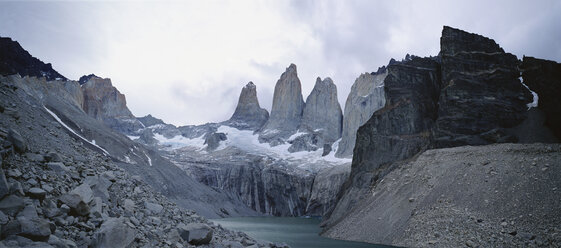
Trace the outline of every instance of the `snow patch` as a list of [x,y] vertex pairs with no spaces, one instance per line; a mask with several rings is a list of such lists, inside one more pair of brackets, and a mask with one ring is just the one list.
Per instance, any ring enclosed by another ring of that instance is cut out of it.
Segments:
[[[126,135],[129,139],[134,141],[135,140],[140,138],[140,136],[132,136]],[[132,151],[132,148],[131,149]]]
[[111,155],[105,149],[95,144],[95,140],[93,140],[93,142],[90,141],[78,134],[71,128],[64,123],[56,114],[47,108],[48,107],[43,106],[44,109],[58,122],[64,127],[71,132],[80,138],[84,141],[98,148],[103,151],[106,155]]
[[519,77],[521,84],[531,92],[533,96],[533,100],[532,102],[527,104],[528,109],[532,108],[533,107],[538,107],[538,103],[539,97],[538,99],[538,94],[530,89],[523,81],[523,78],[521,77]]
[[199,148],[201,149],[205,147],[204,142],[204,134],[199,137],[191,139],[185,137],[180,135],[178,135],[174,137],[169,139],[164,136],[160,134],[154,133],[154,137],[160,144],[168,147],[171,149],[176,149],[186,147],[192,147]]
[[152,166],[152,161],[150,157],[146,154],[147,153],[143,151],[144,154],[148,160],[149,166]]

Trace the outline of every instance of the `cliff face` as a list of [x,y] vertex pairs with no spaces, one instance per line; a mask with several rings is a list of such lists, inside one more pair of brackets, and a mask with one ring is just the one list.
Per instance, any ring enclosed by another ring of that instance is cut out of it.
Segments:
[[237,128],[241,130],[252,130],[254,131],[260,129],[267,121],[269,117],[268,111],[260,107],[257,96],[256,91],[256,85],[250,82],[244,87],[243,87],[239,97],[238,103],[234,113],[230,119],[226,123],[231,126]]
[[471,34],[454,28],[444,27],[441,40],[442,90],[440,95],[435,142],[436,147],[449,147],[463,145],[479,145],[500,142],[517,142],[517,137],[506,133],[505,128],[511,128],[521,123],[526,117],[527,103],[531,102],[532,95],[521,83],[519,79],[520,75],[518,68],[519,63],[516,56],[505,52],[492,40],[475,34]]
[[284,143],[284,140],[297,131],[300,124],[304,107],[304,103],[301,90],[301,84],[297,74],[296,65],[291,64],[281,76],[277,82],[275,87],[271,112],[269,119],[262,128],[260,134],[259,138],[261,142],[267,142],[273,145]]
[[539,94],[538,108],[544,112],[546,116],[545,124],[554,132],[557,138],[561,139],[561,99],[558,97],[561,96],[561,64],[556,62],[528,57],[524,57],[521,67],[522,71],[523,71],[522,76],[525,84]]
[[113,87],[110,79],[105,79],[95,76],[91,76],[86,82],[82,84],[83,102],[82,109],[90,116],[101,121],[111,128],[126,134],[129,134],[143,127],[142,123],[134,117],[126,105],[126,101],[125,96],[118,91],[115,87]]
[[430,131],[436,118],[437,107],[436,103],[438,98],[439,88],[440,65],[432,59],[422,58],[415,58],[412,60],[387,66],[387,75],[384,80],[386,96],[386,105],[377,111],[363,126],[358,129],[356,143],[354,151],[351,174],[348,180],[343,187],[336,206],[330,216],[329,221],[334,221],[342,217],[359,201],[367,194],[371,184],[377,180],[382,172],[388,169],[386,165],[391,162],[409,157],[430,146]]
[[345,104],[344,117],[342,129],[342,135],[338,150],[336,152],[336,156],[341,157],[351,157],[355,145],[356,137],[356,132],[360,126],[364,124],[372,115],[375,111],[383,107],[385,103],[384,88],[384,80],[387,75],[387,71],[383,70],[374,74],[365,73],[359,76],[355,81],[348,96]]
[[337,96],[337,90],[336,86],[330,78],[325,78],[323,81],[318,77],[312,91],[308,97],[307,97],[302,119],[300,130],[311,132],[320,132],[325,142],[330,144],[336,141],[341,135],[343,115]]
[[25,50],[21,46],[17,41],[14,41],[10,38],[0,37],[0,75],[5,75],[19,74],[20,76],[43,77],[50,81],[55,80],[65,80],[67,79],[52,68],[51,64],[46,64],[31,55]]

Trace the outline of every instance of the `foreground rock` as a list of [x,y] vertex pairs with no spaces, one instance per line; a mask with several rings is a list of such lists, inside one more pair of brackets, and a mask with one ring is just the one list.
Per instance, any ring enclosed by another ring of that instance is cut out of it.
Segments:
[[559,191],[561,187],[561,145],[529,144],[500,144],[495,145],[428,150],[412,161],[401,164],[398,169],[391,172],[370,191],[354,210],[332,228],[322,234],[333,238],[410,247],[497,247],[556,247],[561,241],[559,225],[561,225],[561,209]]
[[192,223],[185,225],[186,224],[181,224],[177,227],[179,234],[183,240],[193,245],[199,245],[208,244],[212,240],[213,232],[209,226],[204,224],[199,224]]

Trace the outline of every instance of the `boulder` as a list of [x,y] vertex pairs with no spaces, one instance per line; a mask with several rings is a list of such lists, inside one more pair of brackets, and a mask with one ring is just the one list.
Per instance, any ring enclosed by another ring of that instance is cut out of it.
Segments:
[[15,151],[19,153],[23,153],[27,150],[27,146],[26,142],[23,138],[19,132],[13,129],[10,129],[7,137],[8,141],[10,141]]
[[31,198],[33,198],[37,199],[42,200],[46,197],[47,193],[46,191],[40,188],[34,187],[32,188],[30,188],[27,193]]
[[21,230],[18,235],[28,238],[34,241],[48,241],[49,237],[51,233],[50,225],[48,221],[42,218],[37,217],[31,218],[22,217],[17,219],[20,224]]
[[90,246],[96,248],[122,248],[129,247],[134,240],[136,235],[135,230],[130,228],[129,226],[125,224],[124,218],[110,218],[104,222],[94,235],[94,238]]
[[213,231],[208,225],[200,223],[191,223],[186,225],[182,223],[183,224],[177,225],[177,229],[181,238],[185,241],[193,245],[202,245],[210,243],[213,235]]
[[82,216],[87,216],[90,212],[90,208],[89,204],[93,199],[93,192],[88,184],[83,184],[71,191],[71,192],[60,197],[59,200],[65,204],[70,208],[70,213],[75,215]]
[[23,198],[13,195],[9,195],[5,197],[0,201],[0,211],[1,211],[8,215],[14,215],[23,209],[25,206]]
[[231,118],[225,123],[228,125],[237,128],[241,130],[257,130],[263,126],[268,119],[269,115],[268,111],[260,107],[256,93],[256,87],[254,83],[250,82],[245,86],[243,87],[239,97],[238,103],[236,107],[235,111]]
[[47,154],[45,158],[48,162],[62,162],[62,158],[59,153],[53,152],[51,152]]
[[1,199],[6,195],[10,193],[10,188],[7,181],[3,170],[0,167],[0,199]]
[[61,174],[67,172],[68,172],[69,169],[61,162],[48,162],[47,165],[47,167],[51,170],[55,171],[56,173]]
[[158,214],[162,212],[163,208],[163,206],[159,204],[156,203],[146,202],[145,201],[144,205],[147,211],[148,210],[150,213],[154,214]]

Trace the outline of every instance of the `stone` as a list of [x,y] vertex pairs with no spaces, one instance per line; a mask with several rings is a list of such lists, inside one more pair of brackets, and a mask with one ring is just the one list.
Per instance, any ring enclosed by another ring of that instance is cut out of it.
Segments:
[[4,225],[8,223],[9,219],[8,216],[6,216],[1,210],[0,212],[0,225]]
[[94,199],[91,205],[92,205],[90,212],[91,215],[97,218],[101,218],[103,213],[102,208],[103,204],[103,200],[99,197],[94,197]]
[[213,231],[208,225],[200,223],[191,223],[186,225],[182,223],[177,226],[177,229],[181,238],[185,241],[193,245],[202,245],[210,243],[213,235]]
[[94,235],[94,239],[90,245],[91,247],[100,248],[122,248],[129,247],[135,238],[135,230],[127,226],[124,221],[124,218],[110,218],[104,222]]
[[332,79],[328,77],[323,80],[318,77],[312,91],[306,100],[301,123],[299,130],[301,131],[314,132],[319,132],[325,143],[331,144],[340,138],[342,129],[343,115],[337,96],[337,88]]
[[8,215],[14,215],[23,209],[25,206],[23,198],[13,195],[9,195],[5,197],[0,201],[0,211],[1,211]]
[[18,181],[14,181],[10,186],[10,194],[13,194],[19,196],[24,196],[24,192],[20,182]]
[[50,235],[48,240],[47,243],[57,248],[75,248],[77,247],[76,243],[70,240],[58,238],[58,237],[54,235]]
[[46,157],[45,157],[48,162],[61,162],[63,161],[62,158],[59,153],[53,152],[51,152],[47,154]]
[[51,170],[55,171],[56,173],[61,174],[69,171],[69,169],[61,162],[49,162],[48,164],[47,162],[47,167]]
[[93,192],[88,184],[84,183],[77,187],[67,194],[60,197],[59,200],[70,207],[70,213],[81,216],[85,216],[90,213],[90,209],[89,204],[93,199]]
[[1,199],[6,195],[10,193],[10,188],[7,181],[3,170],[0,167],[0,199]]
[[17,219],[19,220],[21,227],[21,231],[18,235],[28,238],[34,241],[47,241],[51,233],[50,224],[44,219],[36,217],[32,218],[21,217]]
[[13,129],[10,129],[7,137],[8,141],[10,141],[15,151],[19,153],[24,153],[27,149],[27,144],[26,142],[19,132]]
[[232,116],[226,123],[230,126],[237,128],[241,130],[257,130],[265,124],[269,117],[268,111],[260,107],[258,99],[256,93],[256,87],[254,83],[250,82],[245,86],[243,87],[239,97],[238,103],[234,112]]
[[329,144],[325,144],[324,143],[323,148],[322,156],[327,156],[330,152],[331,154],[332,148],[333,147]]
[[25,154],[26,158],[31,161],[36,162],[43,162],[45,159],[43,155],[34,153],[29,153],[29,152]]
[[163,206],[159,204],[155,203],[148,202],[144,202],[144,205],[146,209],[147,210],[151,213],[154,214],[158,214],[162,212],[163,208]]
[[32,188],[30,188],[27,193],[32,198],[33,198],[37,199],[42,200],[46,197],[47,193],[46,191],[40,188],[34,187]]
[[134,201],[133,201],[130,199],[125,199],[123,206],[125,211],[128,211],[130,213],[134,213],[135,205]]
[[90,187],[95,197],[102,197],[100,198],[106,201],[109,199],[109,194],[108,189],[112,184],[112,183],[107,177],[101,176],[96,176],[88,176],[85,181]]
[[259,138],[260,142],[267,142],[276,145],[284,143],[283,139],[285,139],[297,131],[301,121],[304,107],[305,104],[302,96],[300,80],[297,75],[297,70],[296,65],[291,64],[281,76],[277,82],[275,87],[271,112],[269,118],[260,131]]
[[214,132],[206,135],[204,144],[206,144],[207,145],[206,150],[208,151],[212,151],[217,149],[220,144],[221,141],[223,141],[227,140],[227,138],[226,134],[218,132]]
[[368,121],[375,111],[383,107],[385,103],[384,82],[385,79],[388,74],[386,70],[382,70],[378,73],[364,73],[359,76],[352,85],[351,90],[345,102],[344,117],[342,127],[342,135],[336,153],[336,157],[350,157],[353,151],[356,139],[356,133],[359,127]]

